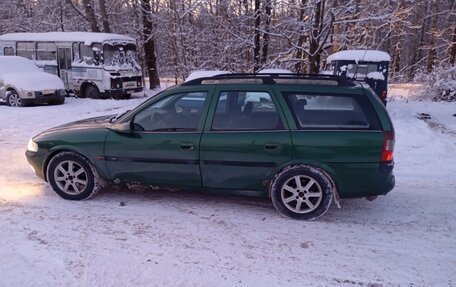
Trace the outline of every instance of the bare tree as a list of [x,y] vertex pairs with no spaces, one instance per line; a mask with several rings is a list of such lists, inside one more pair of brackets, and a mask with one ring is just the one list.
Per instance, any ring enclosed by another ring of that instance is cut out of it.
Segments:
[[147,73],[149,77],[150,88],[152,89],[156,88],[160,86],[160,82],[158,74],[157,67],[155,51],[155,42],[153,36],[153,24],[149,17],[152,12],[150,0],[141,0],[141,5],[143,24],[143,32],[144,50]]

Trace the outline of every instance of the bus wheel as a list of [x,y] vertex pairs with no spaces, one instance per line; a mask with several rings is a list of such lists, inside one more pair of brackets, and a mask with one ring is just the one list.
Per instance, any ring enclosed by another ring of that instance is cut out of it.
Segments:
[[100,97],[100,93],[97,87],[91,84],[90,84],[86,86],[83,93],[84,97],[95,99],[99,99]]

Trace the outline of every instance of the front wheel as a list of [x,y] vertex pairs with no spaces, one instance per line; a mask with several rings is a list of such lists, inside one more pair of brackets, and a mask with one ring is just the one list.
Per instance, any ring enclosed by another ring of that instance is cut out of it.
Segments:
[[270,192],[272,201],[276,209],[283,215],[294,219],[305,220],[314,220],[325,214],[332,202],[333,194],[333,186],[331,181],[325,173],[316,168],[304,165],[296,165],[285,168],[274,177],[270,185]]
[[82,156],[73,152],[62,152],[53,157],[49,163],[47,173],[47,177],[50,184],[55,192],[64,199],[73,200],[82,200],[87,199],[94,195],[100,188],[98,173],[92,164]]
[[16,91],[7,91],[8,94],[6,98],[6,103],[8,106],[17,107],[23,107],[26,105],[24,101],[22,101],[20,97],[17,93]]
[[85,98],[99,99],[100,97],[100,92],[96,86],[91,84],[90,84],[86,86],[83,93]]

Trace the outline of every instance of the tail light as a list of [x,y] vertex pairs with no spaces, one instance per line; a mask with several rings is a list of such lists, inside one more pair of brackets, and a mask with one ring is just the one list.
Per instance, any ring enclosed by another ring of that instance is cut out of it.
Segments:
[[380,93],[380,97],[382,101],[386,101],[387,95],[387,91],[385,91],[387,90],[383,91]]
[[395,137],[394,132],[384,132],[384,140],[382,154],[381,158],[381,162],[389,162],[393,160],[393,154],[395,142]]

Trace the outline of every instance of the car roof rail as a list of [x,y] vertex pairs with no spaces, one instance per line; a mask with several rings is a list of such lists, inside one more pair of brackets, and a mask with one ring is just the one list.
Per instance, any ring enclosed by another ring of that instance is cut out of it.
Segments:
[[199,85],[206,81],[210,83],[207,84],[220,83],[220,84],[227,83],[236,83],[232,80],[251,80],[245,83],[259,83],[256,81],[262,81],[263,84],[273,84],[280,83],[280,80],[307,80],[311,81],[313,80],[321,84],[321,81],[330,81],[337,82],[337,86],[347,86],[351,87],[357,85],[351,80],[337,75],[315,74],[301,74],[279,73],[264,73],[259,74],[253,73],[232,73],[228,74],[222,74],[206,77],[197,78],[181,84],[182,86],[186,86]]

